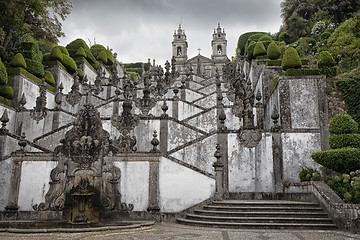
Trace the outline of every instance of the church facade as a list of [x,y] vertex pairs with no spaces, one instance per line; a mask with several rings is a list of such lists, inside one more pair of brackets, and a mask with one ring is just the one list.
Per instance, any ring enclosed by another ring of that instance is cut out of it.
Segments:
[[220,23],[218,23],[217,29],[214,29],[213,37],[211,43],[212,49],[212,53],[211,58],[206,57],[201,55],[200,50],[198,55],[189,59],[188,58],[187,50],[188,48],[187,38],[185,32],[179,24],[178,29],[174,31],[172,46],[172,57],[176,60],[175,64],[176,70],[183,74],[191,68],[193,69],[193,73],[199,76],[207,78],[212,77],[216,73],[216,69],[218,69],[219,73],[222,73],[222,68],[226,62],[230,61],[227,55],[227,43],[225,30],[220,27]]

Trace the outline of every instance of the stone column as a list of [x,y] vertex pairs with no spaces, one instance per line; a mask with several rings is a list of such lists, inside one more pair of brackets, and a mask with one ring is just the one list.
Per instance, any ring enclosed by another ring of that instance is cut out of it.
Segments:
[[280,77],[279,80],[279,94],[280,112],[280,116],[281,128],[287,130],[291,129],[291,120],[290,101],[290,95],[289,80],[284,78],[285,77]]
[[174,95],[172,105],[172,116],[174,119],[178,119],[178,103],[179,97],[177,95],[179,91],[177,87],[175,87],[173,91],[174,93]]
[[11,181],[10,186],[7,206],[4,208],[8,211],[17,211],[18,209],[18,200],[20,181],[21,175],[22,159],[24,155],[24,152],[20,152],[18,153],[13,154],[12,159],[12,164]]
[[159,204],[159,160],[160,154],[156,154],[156,156],[149,161],[150,166],[149,171],[149,204],[148,211],[153,212],[158,212],[160,211]]
[[168,114],[165,112],[169,109],[168,108],[165,99],[161,108],[163,112],[162,116],[161,114],[160,125],[160,151],[163,155],[164,154],[167,152],[168,136]]
[[223,198],[224,191],[223,186],[223,169],[224,165],[221,161],[220,158],[221,160],[222,155],[220,151],[220,144],[217,144],[216,149],[216,151],[214,155],[216,158],[217,159],[213,166],[215,170],[215,184],[216,188],[214,198],[214,200],[219,201],[221,201]]
[[283,177],[283,163],[282,150],[282,146],[281,133],[277,132],[273,132],[272,135],[272,141],[273,161],[273,166],[274,182],[275,192],[278,193],[283,191],[283,187],[282,183]]

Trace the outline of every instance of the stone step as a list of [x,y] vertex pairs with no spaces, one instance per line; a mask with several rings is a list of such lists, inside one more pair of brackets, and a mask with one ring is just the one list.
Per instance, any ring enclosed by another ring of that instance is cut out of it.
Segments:
[[294,212],[290,211],[284,212],[239,212],[223,211],[201,210],[194,210],[194,213],[198,215],[218,216],[222,216],[243,217],[259,216],[268,217],[289,217],[310,218],[318,218],[327,217],[328,215],[324,212],[305,212],[307,211],[299,212]]
[[242,207],[246,206],[268,206],[266,207],[272,206],[277,207],[275,206],[298,207],[319,207],[319,203],[303,202],[288,201],[278,200],[268,200],[270,201],[256,200],[251,201],[247,200],[246,201],[238,200],[226,200],[224,201],[213,201],[211,205],[218,206],[238,206]]
[[318,207],[306,206],[308,207],[300,206],[232,206],[212,205],[203,206],[205,210],[223,211],[242,212],[254,212],[252,211],[259,212],[280,212],[291,211],[296,212],[300,211],[317,212],[322,212],[323,210],[322,208]]
[[264,223],[243,223],[229,222],[207,221],[199,221],[190,219],[178,218],[177,222],[182,224],[194,226],[211,227],[226,228],[259,229],[303,229],[332,230],[337,228],[335,224],[311,223],[268,223],[270,222]]
[[216,216],[210,216],[191,214],[187,214],[185,219],[197,220],[195,221],[214,222],[225,222],[248,223],[303,223],[326,224],[331,224],[333,223],[331,219],[326,216],[325,217],[317,218],[309,218],[287,217],[250,217]]

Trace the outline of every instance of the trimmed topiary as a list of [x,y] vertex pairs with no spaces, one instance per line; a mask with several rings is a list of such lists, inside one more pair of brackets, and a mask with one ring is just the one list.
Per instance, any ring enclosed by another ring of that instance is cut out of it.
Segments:
[[274,42],[271,42],[268,47],[267,49],[267,53],[268,57],[272,60],[274,60],[278,59],[281,55],[280,49],[278,45]]
[[101,51],[105,51],[105,53],[107,49],[102,45],[100,44],[96,44],[92,45],[90,49],[93,55],[97,60],[99,58],[97,58]]
[[21,53],[17,53],[12,59],[10,62],[10,66],[13,67],[21,67],[25,69],[26,69],[27,65],[26,66],[26,62],[22,54]]
[[101,51],[97,56],[96,59],[103,63],[104,64],[108,63],[107,62],[107,54],[105,50]]
[[282,32],[279,36],[279,41],[283,41],[287,44],[290,43],[290,35],[286,32]]
[[329,142],[330,147],[333,149],[348,147],[356,148],[360,148],[360,134],[341,134],[339,135],[335,135],[330,137]]
[[44,76],[45,81],[50,85],[53,86],[55,85],[55,80],[51,72],[49,71],[45,71]]
[[356,170],[360,169],[360,148],[355,148],[345,147],[347,148],[332,149],[314,153],[311,155],[314,160],[321,165],[340,173],[349,173]]
[[357,133],[358,131],[358,126],[355,120],[348,114],[338,114],[333,117],[332,118],[330,122],[329,129],[330,133],[337,134],[346,134]]
[[257,42],[254,48],[253,55],[254,57],[263,56],[267,54],[266,50],[262,42]]
[[334,59],[331,54],[327,51],[321,51],[319,55],[318,66],[319,68],[328,67],[332,67],[336,64]]
[[0,90],[0,96],[1,96],[7,99],[11,99],[9,100],[13,99],[14,93],[14,91],[12,87],[10,86],[6,86]]
[[248,45],[246,53],[247,55],[248,60],[250,60],[254,59],[254,58],[253,54],[256,43],[257,42],[253,41],[252,42],[251,41],[249,45]]
[[91,64],[94,66],[93,64],[97,61],[96,60],[91,51],[89,50],[91,49],[84,49],[87,56],[86,58],[89,62]]
[[114,57],[111,51],[109,50],[106,51],[107,55],[107,65],[113,65],[114,63]]
[[67,54],[63,54],[60,49],[61,48],[55,47],[54,47],[51,52],[50,55],[50,60],[56,60],[62,62],[63,60],[63,56]]
[[291,47],[290,47],[286,49],[284,56],[282,60],[282,64],[281,66],[283,70],[286,70],[290,68],[300,68],[302,63],[298,53],[295,48]]
[[56,46],[53,48],[58,48],[61,52],[61,53],[66,55],[69,56],[69,52],[68,51],[65,47],[61,46]]
[[266,66],[281,66],[281,61],[282,63],[281,59],[276,59],[278,60],[269,60],[266,62]]
[[29,59],[37,61],[42,61],[42,58],[39,52],[40,52],[38,45],[39,44],[37,44],[33,42],[22,42],[20,47],[20,51],[25,59]]
[[26,70],[31,73],[38,77],[43,77],[44,73],[44,69],[43,65],[40,61],[29,59],[25,59],[27,67]]
[[74,57],[76,52],[77,52],[77,51],[81,46],[85,51],[88,50],[89,50],[89,48],[85,41],[82,39],[79,38],[69,43],[66,47],[66,48],[68,51],[71,57]]
[[237,44],[237,49],[239,54],[241,55],[245,55],[246,50],[246,46],[248,42],[248,38],[253,35],[258,33],[265,34],[267,33],[263,32],[248,32],[239,36]]
[[7,71],[4,65],[1,60],[1,57],[0,60],[0,85],[3,85],[8,83],[8,78]]
[[99,61],[95,61],[93,66],[94,66],[95,69],[97,69],[100,64],[100,62]]
[[80,47],[75,54],[76,57],[82,57],[86,58],[87,56],[85,51],[84,48]]
[[63,59],[62,64],[64,65],[68,72],[72,73],[76,72],[77,68],[76,62],[69,56],[68,56],[64,54],[63,55]]
[[298,76],[315,75],[319,75],[320,73],[319,69],[301,68],[296,68],[298,69],[292,68],[290,68],[285,71],[285,76]]
[[51,52],[49,52],[44,54],[43,55],[43,62],[45,62],[50,61],[50,56]]

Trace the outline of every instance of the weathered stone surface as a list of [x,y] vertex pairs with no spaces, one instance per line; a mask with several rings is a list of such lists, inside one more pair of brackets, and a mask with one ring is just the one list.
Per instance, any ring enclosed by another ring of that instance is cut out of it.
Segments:
[[215,180],[196,172],[162,157],[160,158],[159,177],[160,198],[159,205],[162,212],[179,212],[205,200],[209,198],[214,194],[215,188]]
[[178,104],[178,108],[177,106],[178,111],[178,115],[177,119],[178,119],[181,121],[199,113],[203,111],[199,108],[195,106],[189,104],[182,101],[179,101]]
[[204,94],[208,95],[215,92],[216,90],[216,83],[215,85],[214,83],[210,85],[205,87],[205,88],[200,89],[199,92],[200,92]]
[[169,151],[175,148],[193,140],[203,135],[198,132],[193,130],[183,125],[177,123],[173,121],[169,121],[168,126],[168,132],[172,134],[168,134],[168,148],[167,150]]
[[186,121],[186,123],[190,124],[192,126],[200,129],[209,133],[216,130],[217,128],[217,109],[211,109],[213,110],[204,113],[200,115],[194,117]]
[[0,162],[0,167],[1,171],[0,178],[0,211],[3,211],[7,205],[8,203],[8,199],[10,188],[11,175],[12,167],[12,160],[10,157],[9,159],[1,161]]
[[62,129],[50,135],[43,137],[35,142],[37,144],[44,147],[49,150],[54,151],[56,147],[60,145],[60,140],[64,138],[65,137],[65,133],[72,127],[69,127]]
[[204,98],[194,102],[194,104],[195,104],[201,107],[205,108],[209,108],[215,105],[216,105],[217,99],[217,97],[215,93],[213,94],[212,94]]
[[197,90],[205,86],[203,86],[203,85],[193,81],[189,81],[189,89],[193,90]]
[[199,99],[204,97],[206,95],[203,95],[197,92],[187,89],[185,89],[185,100],[189,102],[193,102]]

